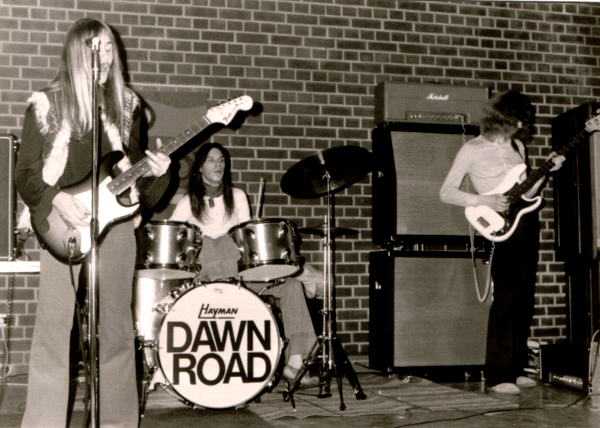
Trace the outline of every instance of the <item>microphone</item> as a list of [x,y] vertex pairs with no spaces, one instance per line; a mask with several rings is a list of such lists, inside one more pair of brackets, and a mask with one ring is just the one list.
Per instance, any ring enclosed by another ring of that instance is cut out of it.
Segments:
[[100,42],[98,37],[93,37],[91,46],[92,54],[92,77],[94,82],[98,82],[100,78],[100,69],[99,50],[99,46]]

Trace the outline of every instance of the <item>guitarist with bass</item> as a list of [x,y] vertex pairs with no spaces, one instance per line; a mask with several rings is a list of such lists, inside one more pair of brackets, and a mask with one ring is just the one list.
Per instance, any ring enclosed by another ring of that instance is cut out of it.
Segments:
[[[90,44],[95,43],[99,67],[94,67],[98,85],[97,95],[101,111],[99,122],[100,156],[116,151],[126,154],[117,164],[122,171],[146,156],[148,168],[130,196],[149,208],[158,201],[168,186],[170,158],[162,153],[154,154],[143,149],[144,140],[141,124],[142,115],[138,98],[125,84],[115,36],[106,24],[95,19],[83,18],[73,24],[67,34],[58,73],[47,89],[35,93],[29,98],[15,172],[15,185],[28,208],[31,224],[36,231],[43,232],[50,228],[48,217],[53,210],[67,223],[76,227],[89,225],[90,208],[64,189],[88,177],[92,169],[92,56]],[[133,321],[131,307],[136,245],[133,220],[129,218],[106,232],[98,251],[99,301],[99,394],[101,426],[138,427],[138,397],[136,379]],[[38,303],[30,357],[27,406],[21,427],[68,426],[68,417],[70,340],[74,317],[77,284],[72,284],[69,264],[57,260],[44,249],[40,257],[40,273]],[[75,280],[79,276],[82,264],[72,265]],[[27,219],[21,219],[20,228],[26,224]]]
[[[495,393],[520,394],[520,387],[535,386],[535,381],[525,376],[523,370],[527,365],[529,329],[534,315],[534,299],[538,259],[540,226],[537,209],[525,208],[516,216],[496,229],[504,231],[486,236],[485,229],[494,227],[497,217],[501,223],[508,217],[507,213],[519,210],[512,205],[529,199],[538,194],[544,183],[544,175],[527,183],[527,157],[525,143],[531,141],[535,120],[535,110],[529,99],[519,92],[509,90],[497,94],[488,101],[481,122],[481,135],[465,143],[460,149],[440,190],[441,202],[466,207],[467,218],[474,227],[494,243],[491,271],[494,287],[493,301],[489,315],[486,358],[486,383]],[[548,162],[548,172],[559,170],[564,160],[564,156],[551,153]],[[519,186],[522,194],[516,199],[509,190],[521,182],[529,184],[526,190]],[[467,176],[475,193],[461,190],[461,185]]]

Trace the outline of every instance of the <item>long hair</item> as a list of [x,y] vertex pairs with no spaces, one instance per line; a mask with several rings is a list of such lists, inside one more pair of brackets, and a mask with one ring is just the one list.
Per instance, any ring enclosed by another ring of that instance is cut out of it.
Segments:
[[234,208],[234,204],[231,175],[231,160],[229,152],[223,146],[218,143],[205,143],[198,150],[192,167],[192,171],[188,186],[188,192],[190,199],[192,212],[197,219],[202,220],[206,209],[206,205],[204,198],[206,192],[206,188],[202,178],[200,167],[203,166],[207,158],[208,154],[213,148],[217,148],[222,154],[225,160],[225,165],[223,177],[223,195],[226,214],[228,218],[232,215]]
[[[502,136],[526,142],[531,136],[536,117],[534,108],[527,96],[513,90],[508,90],[497,94],[492,97],[484,109],[484,115],[481,121],[481,133],[487,138],[493,138],[498,136]],[[519,122],[521,122],[521,126],[519,128]]]
[[101,34],[107,35],[113,44],[114,53],[113,59],[103,91],[98,91],[99,99],[104,114],[115,124],[120,125],[123,112],[123,102],[125,87],[121,61],[117,51],[117,44],[113,33],[109,26],[102,22],[91,18],[82,18],[73,24],[67,34],[61,57],[61,63],[56,77],[50,85],[50,90],[59,90],[62,94],[62,115],[74,131],[80,135],[90,130],[92,125],[92,90],[91,49],[89,45],[92,38],[97,37]]

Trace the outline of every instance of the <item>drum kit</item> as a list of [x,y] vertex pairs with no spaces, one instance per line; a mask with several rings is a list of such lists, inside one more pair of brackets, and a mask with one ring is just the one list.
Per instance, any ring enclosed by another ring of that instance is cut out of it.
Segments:
[[152,221],[136,230],[137,250],[133,308],[136,338],[143,353],[144,367],[142,415],[149,392],[157,386],[161,386],[178,400],[194,408],[219,409],[243,407],[273,388],[285,344],[271,309],[257,294],[242,286],[245,282],[277,284],[300,271],[297,232],[324,237],[324,271],[323,330],[295,378],[290,382],[286,380],[284,399],[295,407],[293,394],[310,367],[319,365],[319,397],[329,397],[331,378],[336,376],[341,402],[340,409],[344,409],[341,380],[342,372],[352,385],[357,399],[366,398],[335,332],[335,315],[332,264],[333,239],[337,236],[354,234],[358,231],[332,226],[331,199],[333,194],[364,178],[370,170],[370,152],[360,147],[343,146],[324,150],[299,161],[283,175],[281,189],[294,198],[308,199],[327,196],[327,214],[324,224],[316,227],[297,229],[294,223],[280,218],[254,219],[232,228],[228,234],[239,248],[241,257],[238,262],[239,278],[207,283],[198,281],[200,271],[199,254],[202,249],[202,233],[196,226],[176,221]]

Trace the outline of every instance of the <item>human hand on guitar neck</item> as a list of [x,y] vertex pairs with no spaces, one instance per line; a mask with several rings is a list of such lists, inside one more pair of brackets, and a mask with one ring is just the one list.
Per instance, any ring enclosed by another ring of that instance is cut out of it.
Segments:
[[[52,199],[52,206],[57,210],[59,214],[66,223],[78,227],[88,227],[91,213],[87,207],[80,201],[72,195],[61,191]],[[151,169],[145,173],[142,177],[160,177],[166,173],[171,163],[171,158],[167,155],[160,153],[155,154],[148,150],[144,151],[148,158],[148,165]],[[157,138],[156,144],[159,149],[162,145],[161,138]]]
[[[166,173],[170,165],[171,161],[170,157],[162,153],[157,153],[155,154],[149,150],[146,150],[145,153],[148,157],[148,165],[150,166],[150,170],[141,177],[160,177]],[[157,138],[156,143],[157,148],[160,148],[162,146],[162,142],[160,138]]]
[[[479,198],[478,205],[484,205],[488,206],[497,212],[505,212],[509,207],[508,197],[503,194],[496,194],[494,195],[480,195]],[[548,156],[547,160],[553,160],[554,166],[548,172],[553,172],[559,170],[565,160],[565,156],[559,155],[554,151]],[[536,195],[544,179],[540,179],[524,196],[528,198]]]

